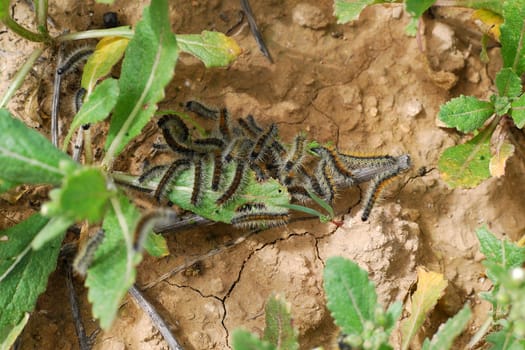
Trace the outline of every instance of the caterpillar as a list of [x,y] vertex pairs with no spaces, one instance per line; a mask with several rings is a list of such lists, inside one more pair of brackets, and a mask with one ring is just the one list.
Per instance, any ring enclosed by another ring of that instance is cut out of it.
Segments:
[[94,50],[92,46],[81,46],[70,53],[56,70],[57,74],[62,75],[66,74],[71,71],[76,67],[83,61],[93,54]]
[[[188,101],[185,108],[205,118],[216,120],[217,126],[210,137],[192,139],[189,129],[177,115],[163,115],[158,122],[168,148],[179,156],[170,166],[154,167],[141,175],[138,181],[142,183],[154,178],[159,178],[153,195],[158,200],[170,192],[171,184],[178,181],[178,176],[193,177],[188,186],[190,209],[199,209],[200,205],[216,206],[215,212],[228,208],[231,212],[228,220],[236,226],[247,228],[273,227],[286,224],[289,214],[285,206],[274,205],[248,199],[243,203],[237,203],[237,198],[244,196],[249,197],[255,179],[263,186],[269,180],[275,181],[287,190],[293,201],[304,202],[309,201],[309,193],[313,193],[330,204],[334,201],[338,193],[345,188],[364,182],[372,181],[364,199],[362,220],[366,221],[383,189],[392,179],[410,168],[410,156],[406,154],[397,157],[389,155],[363,156],[342,152],[333,146],[326,146],[308,142],[305,136],[301,134],[295,137],[292,145],[283,145],[279,139],[277,125],[273,124],[266,128],[261,127],[251,115],[237,119],[236,125],[232,125],[227,109],[214,110],[194,101]],[[230,208],[233,202],[237,207]]]

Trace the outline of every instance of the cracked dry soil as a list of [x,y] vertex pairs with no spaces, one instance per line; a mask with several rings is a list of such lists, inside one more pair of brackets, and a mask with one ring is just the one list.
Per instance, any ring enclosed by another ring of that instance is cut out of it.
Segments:
[[[425,18],[424,53],[419,50],[416,40],[403,34],[409,18],[400,5],[368,7],[354,24],[337,25],[332,13],[332,0],[268,1],[252,1],[253,10],[275,62],[273,65],[261,55],[246,23],[233,34],[244,52],[228,69],[206,69],[196,59],[182,54],[161,109],[181,109],[182,102],[195,98],[210,105],[227,107],[235,117],[253,114],[262,125],[277,122],[282,140],[289,141],[301,130],[320,142],[332,142],[344,150],[369,153],[411,154],[414,167],[393,185],[373,211],[368,223],[359,221],[360,190],[356,188],[340,195],[337,203],[342,225],[324,224],[313,221],[300,222],[254,235],[242,244],[205,259],[198,264],[145,290],[145,295],[160,311],[185,349],[228,349],[231,331],[239,326],[260,334],[264,324],[263,304],[271,293],[282,293],[291,304],[291,311],[300,336],[301,349],[333,345],[337,330],[327,310],[322,287],[322,271],[326,258],[338,255],[353,259],[369,271],[384,306],[396,300],[406,300],[414,286],[416,265],[445,274],[450,286],[424,326],[424,334],[432,334],[440,324],[469,300],[475,314],[465,334],[455,344],[459,349],[481,325],[489,306],[480,300],[477,293],[488,290],[474,229],[485,223],[497,234],[517,239],[525,228],[519,217],[525,210],[525,202],[515,194],[524,192],[522,151],[510,160],[505,177],[488,180],[475,189],[450,190],[439,178],[436,161],[445,148],[463,141],[456,132],[436,126],[436,116],[440,105],[456,95],[465,94],[485,98],[491,94],[495,73],[500,65],[497,46],[489,50],[491,60],[487,65],[479,61],[479,32],[470,25],[467,11],[435,12],[433,18]],[[78,349],[68,303],[63,270],[59,268],[50,278],[48,289],[41,297],[22,338],[22,349]],[[215,225],[167,236],[171,255],[161,260],[146,258],[139,267],[138,284],[142,287],[169,271],[240,235],[228,225]],[[48,49],[9,106],[19,118],[48,135],[52,81],[56,53]],[[147,1],[117,1],[111,6],[96,4],[92,1],[50,0],[50,14],[55,22],[53,32],[84,30],[101,26],[102,12],[116,11],[122,23],[135,24]],[[93,349],[164,349],[168,348],[145,314],[127,297],[112,328],[97,335]],[[239,1],[170,1],[171,17],[175,33],[198,33],[206,29],[225,31],[238,19]],[[139,173],[144,161],[162,164],[162,157],[153,153],[152,146],[161,136],[152,122],[120,158],[117,169]],[[1,227],[7,227],[34,212],[45,198],[46,189],[23,189],[19,197],[2,198]],[[32,47],[9,32],[2,32],[1,88],[4,92],[10,78]],[[24,1],[13,1],[15,18],[29,26],[33,17]],[[72,118],[68,102],[79,81],[65,85],[61,118]],[[84,290],[81,294],[81,306],[88,333],[96,328]],[[92,139],[100,149],[104,138],[103,129],[97,131]],[[137,194],[137,203],[143,207],[152,206],[152,201]],[[77,290],[82,290],[82,280],[76,280]],[[518,135],[521,148],[524,135]]]

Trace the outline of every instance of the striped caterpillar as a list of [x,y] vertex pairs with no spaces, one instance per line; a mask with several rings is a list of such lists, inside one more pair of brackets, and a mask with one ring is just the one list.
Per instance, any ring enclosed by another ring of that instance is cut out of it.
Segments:
[[[226,109],[218,110],[207,108],[194,100],[185,104],[189,110],[208,119],[216,119],[217,127],[206,137],[194,137],[180,117],[173,114],[161,116],[158,123],[169,149],[180,156],[171,165],[154,167],[144,173],[137,181],[142,185],[150,185],[158,202],[164,196],[184,208],[206,217],[202,211],[206,208],[214,221],[213,213],[228,211],[227,219],[217,220],[248,228],[265,228],[287,224],[288,218],[287,197],[282,194],[284,188],[295,202],[308,202],[311,198],[311,192],[331,205],[342,189],[367,181],[372,182],[364,200],[362,220],[366,221],[383,188],[392,179],[410,168],[410,155],[392,156],[360,156],[344,153],[332,146],[324,146],[308,142],[304,135],[297,135],[291,145],[283,145],[278,137],[278,129],[275,123],[266,128],[259,126],[251,115],[240,119],[233,123]],[[266,186],[270,183],[275,186],[258,193],[255,187]]]

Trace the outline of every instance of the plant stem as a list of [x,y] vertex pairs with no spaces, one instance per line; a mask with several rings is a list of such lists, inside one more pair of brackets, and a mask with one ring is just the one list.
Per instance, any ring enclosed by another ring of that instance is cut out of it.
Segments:
[[53,39],[46,33],[36,33],[29,30],[23,27],[16,22],[10,17],[8,16],[2,19],[2,21],[8,28],[17,34],[26,39],[35,42],[39,42],[50,43]]
[[48,34],[47,23],[48,1],[46,0],[36,0],[35,3],[35,9],[37,17],[36,18],[38,27],[42,33],[47,35]]
[[27,75],[37,59],[39,58],[43,51],[43,47],[38,47],[40,48],[35,49],[27,60],[16,74],[13,79],[6,92],[2,98],[0,102],[0,108],[5,108],[10,99],[22,84],[26,76]]
[[77,40],[113,36],[132,38],[134,34],[133,30],[128,26],[122,26],[118,27],[109,29],[91,30],[81,32],[62,34],[55,38],[56,42],[61,42],[73,40]]

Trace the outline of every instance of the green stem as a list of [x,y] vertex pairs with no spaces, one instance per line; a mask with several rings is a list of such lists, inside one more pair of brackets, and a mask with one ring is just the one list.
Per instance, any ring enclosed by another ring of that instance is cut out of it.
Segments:
[[17,34],[28,40],[35,42],[41,42],[50,43],[53,39],[46,33],[36,33],[29,30],[25,28],[20,25],[10,17],[7,16],[1,20],[8,28]]
[[64,34],[56,37],[56,41],[59,42],[74,40],[88,39],[93,38],[98,38],[112,36],[124,37],[128,38],[132,38],[134,33],[132,29],[128,26],[122,26],[118,27],[109,29],[91,30],[80,32]]
[[47,35],[48,32],[47,25],[48,0],[36,0],[35,3],[35,11],[37,16],[36,18],[38,27],[41,32],[42,33]]
[[34,50],[27,61],[23,65],[14,77],[6,92],[2,98],[0,102],[0,108],[4,108],[14,94],[22,84],[26,76],[27,75],[37,59],[39,58],[43,51],[43,47],[41,47]]

